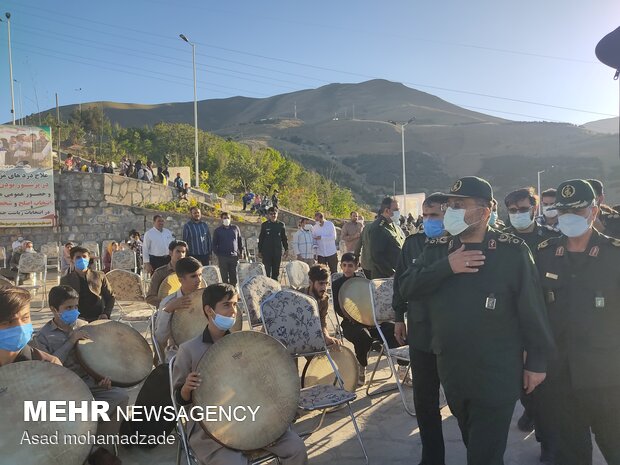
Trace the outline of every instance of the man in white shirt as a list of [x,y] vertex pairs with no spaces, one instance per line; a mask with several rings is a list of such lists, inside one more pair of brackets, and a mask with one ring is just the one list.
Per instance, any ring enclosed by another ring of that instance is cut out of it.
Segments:
[[312,236],[313,227],[309,219],[305,218],[299,219],[299,229],[294,233],[292,245],[296,259],[304,262],[311,266],[315,264],[316,244]]
[[165,359],[162,363],[168,362],[176,353],[178,349],[178,344],[173,340],[171,332],[171,320],[175,311],[181,309],[188,309],[191,301],[190,295],[200,287],[201,281],[202,265],[198,260],[193,257],[186,257],[179,260],[175,267],[176,274],[181,284],[181,288],[177,292],[170,295],[163,299],[160,304],[155,322],[155,330],[154,337],[159,346],[165,348]]
[[327,264],[332,274],[337,272],[338,265],[338,261],[336,245],[336,228],[332,222],[325,220],[323,213],[319,212],[315,212],[315,224],[312,230],[312,234],[317,246],[317,259],[319,264]]
[[151,274],[158,268],[167,264],[170,260],[168,246],[175,238],[171,231],[164,227],[164,218],[160,215],[155,215],[153,219],[153,227],[145,233],[143,244],[143,254],[144,270]]

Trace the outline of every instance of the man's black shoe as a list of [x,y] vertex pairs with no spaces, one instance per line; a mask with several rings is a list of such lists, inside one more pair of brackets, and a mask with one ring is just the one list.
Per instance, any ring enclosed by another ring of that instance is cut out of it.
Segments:
[[534,420],[532,419],[524,412],[517,422],[518,429],[523,432],[529,433],[533,431],[534,429]]

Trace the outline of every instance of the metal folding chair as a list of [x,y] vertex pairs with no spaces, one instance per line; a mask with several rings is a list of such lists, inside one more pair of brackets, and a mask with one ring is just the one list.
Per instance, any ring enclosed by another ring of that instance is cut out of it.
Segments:
[[285,266],[283,275],[287,285],[294,289],[298,290],[309,286],[309,280],[308,273],[310,268],[308,264],[299,260],[292,260],[287,262]]
[[137,263],[136,254],[134,250],[126,249],[128,250],[119,250],[112,253],[110,270],[123,270],[130,271],[137,274]]
[[102,259],[100,249],[98,243],[93,241],[86,241],[81,244],[81,246],[89,250],[91,258],[92,259],[96,269],[98,271],[102,270]]
[[261,319],[260,306],[268,297],[282,289],[281,285],[272,279],[261,275],[257,275],[246,280],[240,287],[240,295],[243,302],[242,309],[245,312],[251,329],[262,327],[263,324]]
[[407,405],[405,393],[394,364],[394,360],[401,360],[407,362],[407,372],[410,373],[411,365],[408,345],[395,348],[390,348],[381,327],[381,323],[395,321],[395,314],[392,304],[392,300],[394,289],[393,278],[388,278],[384,279],[374,279],[369,282],[369,290],[371,297],[371,303],[375,327],[381,339],[382,347],[375,364],[369,381],[366,390],[366,395],[371,396],[387,392],[394,390],[394,388],[380,389],[370,394],[370,389],[379,364],[383,356],[387,356],[388,363],[391,372],[391,376],[394,376],[396,383],[396,389],[398,389],[405,409],[408,414],[412,416],[416,415],[414,411]]
[[48,270],[55,268],[60,275],[60,249],[57,243],[53,242],[49,242],[42,245],[40,251],[47,256],[47,266]]
[[[120,315],[117,321],[122,321],[127,323],[131,326],[131,321],[127,320],[124,308],[121,302],[138,302],[146,304],[144,292],[143,291],[141,277],[137,274],[126,270],[116,269],[107,273],[106,276],[114,293],[116,301],[120,311]],[[149,317],[143,318],[132,318],[133,321],[147,321]]]
[[[34,290],[37,296],[39,289],[43,289],[44,294],[43,299],[43,307],[47,307],[48,300],[46,280],[47,278],[47,257],[44,253],[23,253],[20,258],[18,265],[18,271],[15,280],[16,286],[24,288],[30,291]],[[20,282],[22,274],[33,274],[31,285],[25,285]]]
[[246,255],[249,262],[256,262],[258,249],[258,237],[254,236],[250,236],[245,241],[245,245]]
[[340,374],[325,344],[316,300],[309,296],[290,289],[283,289],[265,300],[261,306],[261,315],[266,332],[283,343],[294,358],[325,354],[331,365],[336,378],[336,385],[330,384],[321,384],[301,389],[299,408],[308,411],[322,410],[322,414],[318,424],[310,433],[311,434],[320,428],[323,423],[327,409],[343,405],[347,406],[360,445],[367,464],[368,458],[358,426],[350,404],[357,397],[355,393],[346,391]]
[[214,265],[207,265],[202,268],[202,278],[207,286],[218,283],[222,282],[220,271],[218,267]]

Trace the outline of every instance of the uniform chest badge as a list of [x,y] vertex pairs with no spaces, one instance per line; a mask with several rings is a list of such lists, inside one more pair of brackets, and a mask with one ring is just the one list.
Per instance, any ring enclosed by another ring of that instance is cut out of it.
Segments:
[[558,275],[553,273],[547,272],[545,275],[546,278],[548,278],[556,280],[558,279]]
[[555,255],[556,256],[563,256],[565,251],[564,247],[562,246],[557,247]]
[[488,243],[488,249],[491,250],[495,250],[497,248],[497,244],[495,240],[494,239],[490,239]]
[[594,246],[590,249],[589,256],[593,257],[597,257],[599,253],[599,248],[598,246]]

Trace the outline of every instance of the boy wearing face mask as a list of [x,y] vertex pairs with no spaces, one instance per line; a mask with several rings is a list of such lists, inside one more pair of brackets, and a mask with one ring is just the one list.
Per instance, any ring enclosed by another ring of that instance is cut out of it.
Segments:
[[163,299],[158,308],[154,338],[159,345],[165,347],[166,362],[175,355],[178,349],[177,343],[172,339],[171,328],[171,320],[173,315],[176,310],[189,308],[191,300],[189,295],[200,287],[201,281],[202,264],[195,257],[186,257],[179,260],[175,266],[175,272],[181,284],[181,288],[177,292],[170,295]]
[[103,272],[89,269],[90,257],[90,250],[79,246],[71,248],[70,255],[74,270],[61,278],[60,284],[69,286],[79,293],[79,301],[78,306],[80,314],[80,318],[89,322],[99,319],[109,319],[115,302],[114,294],[107,278]]
[[17,362],[36,360],[49,362],[62,365],[58,358],[37,348],[28,345],[33,335],[33,327],[30,315],[30,309],[31,295],[27,290],[12,286],[10,287],[0,288],[0,366],[6,365]]
[[558,212],[558,225],[563,235],[541,243],[536,257],[551,326],[558,350],[550,362],[548,378],[545,382],[545,399],[541,404],[558,434],[557,463],[563,465],[592,464],[592,435],[608,464],[620,463],[620,356],[620,346],[618,339],[620,332],[620,242],[597,231],[594,226],[599,210],[593,188],[584,180],[576,179],[563,182],[557,189],[555,208]]
[[398,201],[391,197],[386,197],[383,200],[379,209],[377,218],[369,227],[368,238],[370,244],[371,270],[372,279],[391,277],[394,275],[400,253],[405,240],[405,236],[399,225],[400,214]]
[[505,198],[504,202],[509,213],[510,223],[512,225],[504,229],[504,232],[514,235],[524,240],[534,255],[540,243],[552,237],[557,237],[559,234],[555,232],[551,227],[539,225],[535,220],[535,214],[538,208],[538,197],[534,192],[534,187],[528,187],[519,189],[509,193]]
[[314,258],[316,253],[316,243],[313,238],[312,234],[313,226],[308,219],[303,218],[299,220],[299,229],[294,234],[292,240],[292,247],[296,259],[304,262],[311,266],[313,266],[316,262]]
[[[434,239],[448,236],[443,224],[444,214],[443,205],[447,199],[443,193],[434,193],[425,199],[422,206],[423,216],[423,230],[406,238],[400,255],[394,279],[394,290],[392,306],[395,310],[396,318],[394,329],[394,336],[399,345],[408,344],[411,362],[414,402],[422,446],[421,464],[440,465],[445,464],[445,452],[439,394],[440,386],[436,357],[431,348],[431,332],[429,316],[427,310],[420,302],[404,301],[400,293],[400,278],[421,254],[428,242]],[[404,319],[407,312],[407,327]]]
[[[65,285],[52,287],[49,293],[48,300],[53,318],[45,324],[37,334],[33,342],[34,346],[51,354],[59,359],[65,367],[69,369],[79,376],[89,388],[95,400],[107,401],[114,412],[117,406],[126,407],[128,403],[128,395],[124,389],[112,387],[110,377],[105,377],[100,380],[96,380],[87,373],[78,361],[75,350],[75,345],[79,340],[88,339],[87,335],[81,328],[88,324],[84,321],[77,318],[81,314],[78,308],[79,294],[72,288]],[[119,432],[120,423],[116,421],[99,422],[98,429],[98,434],[115,434]],[[105,358],[105,353],[100,355]]]
[[[221,283],[208,286],[204,291],[202,297],[203,310],[208,320],[207,326],[201,335],[182,344],[179,348],[175,361],[172,376],[175,398],[180,405],[189,405],[192,401],[192,393],[201,383],[203,377],[216,378],[218,373],[200,373],[196,371],[199,361],[212,345],[229,333],[236,320],[238,297],[236,289],[230,284]],[[195,422],[189,421],[186,428],[190,445],[200,463],[206,465],[248,465],[248,458],[240,451],[233,450],[221,445],[213,439]],[[284,435],[273,444],[264,449],[275,454],[283,465],[305,465],[308,461],[305,445],[299,436],[289,429]]]
[[218,258],[218,264],[223,282],[235,285],[237,284],[236,266],[243,253],[243,244],[240,230],[237,225],[232,225],[229,213],[223,211],[220,216],[221,217],[222,225],[215,229],[213,235],[213,252]]

